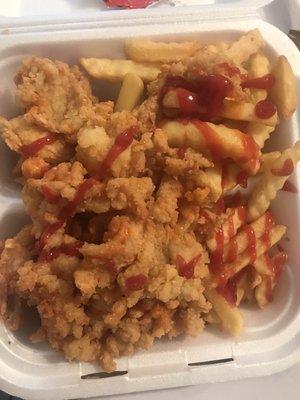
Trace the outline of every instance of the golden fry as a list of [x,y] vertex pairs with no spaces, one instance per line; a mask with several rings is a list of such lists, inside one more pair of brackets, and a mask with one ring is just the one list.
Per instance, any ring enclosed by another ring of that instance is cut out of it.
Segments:
[[125,52],[128,58],[138,62],[161,63],[166,63],[179,61],[188,57],[193,56],[196,52],[201,47],[199,43],[194,41],[192,42],[183,42],[179,43],[173,42],[168,43],[158,42],[142,39],[130,39],[125,42]]
[[297,105],[297,98],[295,77],[292,69],[288,61],[285,56],[280,56],[278,59],[273,71],[272,71],[276,79],[275,84],[271,92],[271,98],[276,105],[280,116],[287,120],[291,117],[295,110]]
[[125,110],[131,111],[138,105],[143,93],[144,89],[144,85],[142,79],[137,75],[132,73],[128,73],[125,77],[122,84],[114,109],[115,112],[119,112]]
[[95,78],[107,80],[113,82],[119,82],[123,80],[128,73],[132,73],[138,75],[143,81],[148,82],[152,81],[158,77],[160,70],[157,66],[144,63],[138,63],[130,60],[116,59],[85,58],[81,58],[80,61],[81,65],[85,68],[89,75]]

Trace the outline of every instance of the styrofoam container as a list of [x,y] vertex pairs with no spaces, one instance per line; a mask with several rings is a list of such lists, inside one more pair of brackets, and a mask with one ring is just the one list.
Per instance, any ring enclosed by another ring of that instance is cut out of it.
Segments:
[[[34,318],[29,315],[21,332],[11,333],[0,323],[0,389],[25,399],[38,400],[85,398],[97,396],[188,385],[199,383],[231,380],[276,373],[300,361],[300,273],[299,262],[300,212],[300,195],[280,192],[272,207],[280,223],[288,225],[287,238],[282,242],[289,255],[288,266],[276,291],[274,302],[263,311],[247,306],[241,308],[246,321],[244,331],[240,339],[233,339],[226,334],[209,327],[197,338],[182,337],[171,341],[160,340],[147,352],[138,352],[132,357],[118,360],[118,373],[113,375],[101,374],[99,365],[80,363],[68,363],[46,345],[38,346],[31,344],[27,336],[37,328]],[[225,3],[216,1],[214,6],[171,9],[167,8],[133,12],[112,11],[97,21],[84,20],[43,25],[35,22],[25,29],[20,22],[11,27],[11,34],[0,37],[0,114],[11,118],[18,113],[15,103],[13,78],[22,58],[29,55],[44,56],[76,64],[79,57],[123,57],[123,40],[129,37],[144,37],[167,40],[181,40],[196,38],[204,42],[219,40],[233,40],[250,29],[259,28],[267,43],[267,54],[274,59],[279,53],[287,56],[297,76],[297,85],[300,93],[300,53],[292,42],[277,28],[259,19],[257,9],[245,7],[244,1],[232,1],[230,14]],[[11,172],[14,156],[1,142],[0,153],[0,205],[1,237],[7,237],[14,234],[26,220],[21,201],[19,189],[12,181]],[[272,149],[282,149],[292,145],[299,137],[300,114],[298,109],[290,122],[281,124],[277,132],[273,134],[268,147]],[[300,187],[299,171],[293,177],[294,183]],[[271,0],[253,1],[256,6],[264,5]],[[106,98],[110,93],[102,93]]]

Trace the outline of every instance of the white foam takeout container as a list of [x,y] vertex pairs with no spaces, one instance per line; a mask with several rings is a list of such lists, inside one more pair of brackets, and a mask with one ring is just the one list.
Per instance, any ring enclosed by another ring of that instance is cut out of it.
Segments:
[[[21,332],[11,333],[0,323],[0,389],[14,395],[33,400],[88,398],[97,396],[221,381],[272,374],[287,368],[300,360],[300,277],[298,240],[300,236],[300,195],[280,192],[272,208],[279,222],[288,226],[288,232],[283,244],[289,255],[288,266],[276,291],[274,302],[262,311],[254,307],[241,307],[245,320],[245,328],[241,337],[236,339],[209,327],[197,338],[179,338],[172,341],[159,340],[147,353],[141,351],[132,357],[118,360],[117,374],[108,375],[100,372],[100,366],[83,363],[68,363],[45,345],[39,346],[31,344],[27,336],[35,330],[36,323],[29,314]],[[67,13],[58,20],[52,16],[32,18],[31,26],[28,18],[23,20],[23,24],[15,18],[7,19],[10,34],[0,36],[0,114],[11,118],[18,113],[15,103],[13,78],[22,58],[29,55],[43,56],[76,64],[79,57],[123,57],[123,42],[125,38],[142,36],[166,40],[180,40],[196,38],[204,42],[235,39],[250,29],[259,28],[267,43],[267,54],[274,59],[279,53],[287,56],[297,76],[297,85],[300,93],[300,54],[294,44],[278,29],[260,19],[258,9],[272,0],[253,0],[249,8],[246,0],[224,1],[216,0],[214,5],[127,11],[101,12],[96,19],[94,15],[76,16],[70,21]],[[15,157],[1,142],[0,151],[0,233],[2,237],[8,237],[16,233],[26,220],[20,197],[20,189],[12,182],[11,171]],[[269,149],[282,149],[292,145],[299,137],[300,109],[290,121],[281,125],[268,144]],[[299,171],[292,177],[293,182],[300,187]]]

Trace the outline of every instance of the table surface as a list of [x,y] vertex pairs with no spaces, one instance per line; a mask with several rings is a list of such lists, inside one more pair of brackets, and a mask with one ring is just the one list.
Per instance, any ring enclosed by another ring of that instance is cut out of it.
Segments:
[[[286,396],[290,400],[299,400],[300,383],[299,379],[300,373],[300,363],[287,370],[271,376],[219,383],[209,384],[204,384],[179,388],[148,392],[102,397],[101,400],[135,400],[139,399],[148,400],[168,400],[171,398],[174,400],[180,400],[184,398],[191,400],[218,400],[230,398],[230,400],[258,400],[266,398],[274,400],[283,400]],[[272,4],[266,7],[261,16],[286,32],[291,28],[300,30],[300,0],[274,0]],[[0,392],[0,400],[16,400],[18,399]],[[4,2],[9,6],[8,2],[0,1],[2,11]],[[32,0],[27,3],[34,4]],[[47,8],[47,3],[43,6]]]

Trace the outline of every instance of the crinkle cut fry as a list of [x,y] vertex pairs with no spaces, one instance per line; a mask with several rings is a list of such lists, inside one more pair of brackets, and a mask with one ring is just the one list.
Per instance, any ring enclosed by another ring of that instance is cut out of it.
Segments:
[[[242,206],[227,210],[226,220],[222,221],[222,226],[224,238],[223,240],[225,246],[229,242],[232,237],[235,236],[238,230],[246,221],[246,211],[244,206]],[[214,233],[214,237],[208,240],[206,243],[208,247],[211,252],[215,251],[217,246],[216,233]]]
[[[235,247],[235,252],[239,255],[247,249],[249,242],[248,233],[247,235],[246,229],[249,229],[250,226],[253,231],[253,235],[255,235],[256,239],[260,238],[265,234],[266,230],[266,226],[270,226],[274,225],[273,217],[267,212],[259,218],[250,224],[245,226],[239,231],[235,237],[233,237],[231,242],[225,243],[223,254],[223,261],[228,263],[228,258],[233,244]],[[246,211],[245,216],[246,218]]]
[[[281,225],[277,225],[271,229],[269,235],[269,244],[260,238],[256,240],[255,247],[256,257],[258,257],[267,251],[283,237],[286,231],[286,227]],[[222,271],[224,278],[229,279],[234,276],[234,275],[252,262],[251,256],[246,249],[243,253],[241,253],[237,260],[231,263],[224,265],[224,270]],[[214,284],[217,285],[217,283]]]
[[[247,216],[248,221],[252,221],[258,218],[269,208],[271,201],[275,198],[277,193],[283,186],[286,181],[293,171],[300,158],[300,140],[293,147],[282,152],[281,156],[273,162],[272,168],[264,173],[254,188],[249,199]],[[284,176],[279,175],[286,172],[284,170],[288,162],[289,170],[287,169],[288,174]]]
[[251,174],[255,174],[259,167],[259,160],[260,152],[258,146],[251,137],[238,130],[228,128],[223,125],[216,125],[211,123],[203,122],[199,120],[178,120],[164,123],[162,127],[168,138],[168,144],[172,147],[182,147],[187,146],[192,148],[205,154],[210,154],[213,158],[224,159],[231,158],[243,169]]
[[234,336],[239,336],[243,328],[243,318],[240,312],[237,307],[233,307],[227,302],[225,298],[221,295],[213,288],[209,287],[209,285],[206,285],[205,294],[206,298],[212,303],[213,308],[221,320],[222,326],[227,331]]

